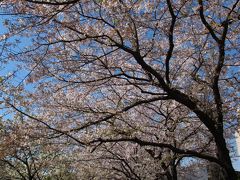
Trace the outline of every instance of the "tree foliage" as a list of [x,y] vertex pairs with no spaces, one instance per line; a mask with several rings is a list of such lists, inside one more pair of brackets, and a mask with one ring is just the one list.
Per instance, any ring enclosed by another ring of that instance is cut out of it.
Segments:
[[[70,1],[58,0],[34,0],[12,1],[1,1],[2,12],[5,16],[5,24],[9,31],[0,38],[8,45],[3,46],[3,58],[19,62],[29,72],[22,83],[34,85],[33,89],[28,91],[24,88],[20,91],[22,99],[12,95],[6,99],[7,106],[18,112],[35,125],[41,125],[49,130],[38,136],[56,139],[59,143],[69,141],[72,146],[67,143],[69,155],[74,154],[82,163],[74,167],[80,169],[80,176],[86,179],[106,177],[110,179],[159,179],[164,176],[170,179],[177,179],[177,170],[184,171],[180,162],[186,157],[201,159],[200,163],[208,161],[215,163],[219,166],[225,179],[237,179],[236,174],[231,163],[228,140],[233,138],[233,134],[239,127],[239,70],[239,0],[220,1],[216,0],[209,1],[199,0],[157,0],[153,1],[137,0],[114,0],[110,1],[100,0],[74,0]],[[24,36],[27,42],[20,42]],[[19,50],[17,46],[24,47]],[[75,148],[79,150],[77,154]]]

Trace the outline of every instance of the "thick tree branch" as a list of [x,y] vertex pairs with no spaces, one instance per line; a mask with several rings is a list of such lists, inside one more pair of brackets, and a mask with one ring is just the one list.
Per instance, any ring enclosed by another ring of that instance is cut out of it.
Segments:
[[224,166],[217,158],[208,154],[199,153],[199,152],[192,150],[186,150],[178,148],[170,144],[164,143],[152,142],[141,140],[137,138],[127,138],[109,139],[104,139],[101,138],[94,140],[88,143],[90,144],[99,143],[116,142],[130,142],[139,144],[141,146],[150,146],[154,147],[165,148],[169,149],[174,152],[176,153],[190,156],[200,158],[213,162],[220,164],[222,166]]
[[53,5],[64,5],[73,4],[78,2],[81,0],[25,0],[25,1],[38,4],[42,4]]
[[208,30],[213,38],[216,42],[219,42],[220,40],[216,35],[214,31],[214,30],[206,20],[204,14],[203,2],[202,0],[198,0],[199,6],[200,6],[199,9],[200,16],[201,20],[204,25]]
[[167,3],[169,11],[171,15],[171,23],[168,35],[169,47],[166,57],[165,62],[166,69],[166,73],[165,74],[167,83],[170,84],[169,69],[169,62],[172,56],[173,50],[174,49],[173,34],[174,29],[176,20],[176,15],[174,13],[171,2],[170,0],[167,0]]
[[210,112],[203,109],[203,106],[200,101],[174,88],[169,87],[166,83],[162,77],[158,72],[145,62],[143,58],[140,54],[139,52],[135,52],[132,50],[119,44],[117,46],[127,52],[133,55],[135,59],[142,68],[146,71],[150,73],[155,77],[156,77],[159,83],[159,86],[167,93],[170,98],[184,105],[193,111],[205,125],[215,137],[216,138],[217,138],[216,134],[216,130],[214,122],[211,117],[212,115]]

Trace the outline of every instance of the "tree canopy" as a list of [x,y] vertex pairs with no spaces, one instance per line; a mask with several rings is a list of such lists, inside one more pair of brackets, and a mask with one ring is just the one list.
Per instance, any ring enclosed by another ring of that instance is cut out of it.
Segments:
[[[7,63],[11,61],[18,65],[18,72],[27,72],[18,84],[11,84],[14,73],[2,79],[3,106],[14,115],[10,121],[2,120],[1,161],[15,171],[14,175],[24,179],[43,179],[49,177],[67,179],[160,179],[165,177],[169,180],[184,176],[184,172],[212,163],[218,168],[223,179],[236,180],[237,176],[231,162],[232,147],[230,142],[239,127],[239,58],[240,4],[239,0],[210,0],[148,0],[40,0],[1,0],[0,5],[6,31],[1,36],[1,61]],[[12,151],[6,150],[6,146],[13,147]],[[195,160],[187,160],[183,163],[186,158]]]

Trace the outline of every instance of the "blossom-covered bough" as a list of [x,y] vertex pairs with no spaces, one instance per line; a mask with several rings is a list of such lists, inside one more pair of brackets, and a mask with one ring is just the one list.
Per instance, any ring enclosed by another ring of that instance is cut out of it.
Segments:
[[[88,166],[96,166],[96,172],[91,172],[100,177],[101,172],[97,170],[109,164],[109,171],[102,171],[111,177],[118,176],[135,179],[152,179],[165,175],[170,179],[177,179],[177,170],[183,157],[194,157],[213,162],[218,164],[225,179],[237,179],[236,174],[232,165],[226,140],[233,138],[233,132],[238,128],[237,111],[239,104],[239,61],[239,0],[222,1],[182,0],[177,1],[165,0],[146,1],[142,0],[81,0],[66,1],[62,0],[35,0],[13,1],[1,1],[2,13],[12,17],[5,17],[5,24],[9,31],[2,39],[9,41],[9,45],[4,47],[4,57],[23,63],[29,69],[29,73],[25,80],[35,85],[35,89],[25,93],[25,99],[10,101],[6,101],[9,106],[51,130],[59,138],[66,137],[92,150],[89,156],[96,157],[96,163]],[[21,37],[26,37],[30,45],[16,52],[10,48],[17,38],[21,41]],[[128,158],[128,153],[143,159],[142,167],[145,162],[150,166],[144,171],[138,167],[139,161]],[[20,108],[32,109],[30,114]],[[129,148],[120,150],[122,145]]]

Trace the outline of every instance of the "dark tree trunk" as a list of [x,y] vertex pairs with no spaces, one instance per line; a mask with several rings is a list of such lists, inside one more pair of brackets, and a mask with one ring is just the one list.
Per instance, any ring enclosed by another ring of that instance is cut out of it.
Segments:
[[223,136],[223,134],[218,134],[217,138],[216,136],[215,139],[215,140],[217,148],[217,156],[220,161],[222,164],[223,169],[223,173],[224,179],[229,180],[237,180],[237,175],[232,165],[231,158],[230,159],[229,151],[227,147],[226,142]]
[[175,163],[175,158],[171,163],[170,167],[171,177],[172,175],[171,180],[177,180],[177,171]]

